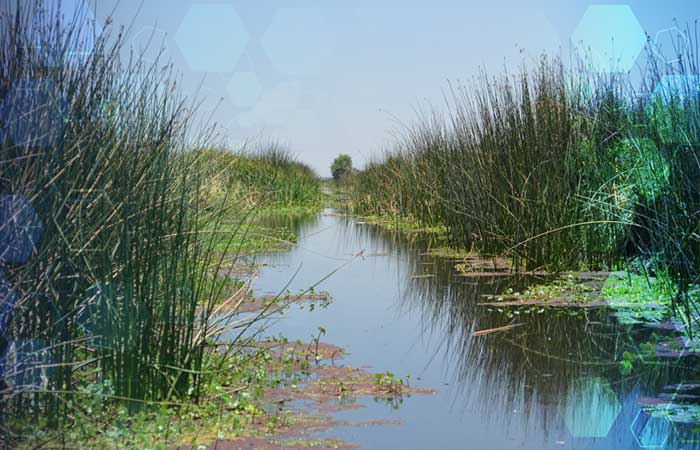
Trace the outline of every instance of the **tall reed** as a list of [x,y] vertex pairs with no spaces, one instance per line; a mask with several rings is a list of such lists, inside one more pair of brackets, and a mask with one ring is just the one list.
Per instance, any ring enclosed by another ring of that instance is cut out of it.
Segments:
[[544,56],[536,66],[525,66],[519,74],[492,78],[482,74],[472,85],[451,87],[446,116],[431,114],[409,129],[383,160],[371,162],[355,179],[353,189],[354,205],[359,214],[396,214],[425,223],[446,225],[451,244],[483,253],[511,256],[515,269],[548,269],[611,268],[640,256],[651,269],[673,280],[678,290],[677,304],[689,324],[698,317],[697,303],[690,298],[697,291],[700,262],[697,215],[700,210],[700,192],[696,181],[700,172],[700,78],[697,49],[697,30],[689,27],[674,47],[677,54],[665,56],[676,63],[659,62],[658,50],[649,45],[641,86],[631,74],[599,75],[583,64],[572,68]]
[[197,150],[201,158],[207,161],[204,188],[211,200],[221,200],[223,196],[227,196],[229,201],[265,208],[304,207],[315,208],[320,206],[322,198],[320,179],[309,166],[295,159],[288,149],[275,142],[271,142],[235,151],[214,148]]
[[216,208],[203,203],[201,186],[204,161],[199,155],[185,151],[192,145],[205,146],[206,132],[197,137],[190,127],[192,109],[175,88],[178,81],[171,68],[161,62],[145,65],[136,53],[126,62],[122,57],[124,37],[121,29],[98,35],[81,10],[75,17],[64,17],[59,10],[46,10],[41,1],[21,2],[2,0],[0,23],[0,94],[3,120],[0,124],[0,189],[4,222],[1,230],[3,286],[1,291],[0,356],[3,384],[0,389],[0,422],[7,424],[10,418],[47,417],[50,426],[60,425],[71,417],[71,404],[85,394],[86,382],[100,387],[92,394],[125,401],[132,410],[146,401],[196,400],[202,384],[201,367],[209,351],[211,306],[218,295],[209,279],[211,264],[219,262],[207,235],[199,233],[198,225],[219,214]]
[[[446,225],[452,244],[490,254],[510,254],[518,268],[564,268],[587,258],[594,265],[611,258],[615,236],[606,217],[586,209],[576,197],[585,194],[586,178],[596,172],[592,166],[602,150],[600,146],[591,144],[598,125],[584,113],[590,105],[585,96],[584,85],[571,79],[560,61],[543,58],[536,68],[523,70],[520,75],[492,78],[482,75],[475,86],[456,86],[451,89],[450,116],[444,117],[434,114],[409,131],[398,145],[399,150],[380,164],[372,164],[357,178],[355,203],[361,214],[379,209],[406,215],[425,223]],[[613,99],[617,99],[615,91],[596,85],[596,89]],[[569,225],[599,222],[583,232],[583,228]]]

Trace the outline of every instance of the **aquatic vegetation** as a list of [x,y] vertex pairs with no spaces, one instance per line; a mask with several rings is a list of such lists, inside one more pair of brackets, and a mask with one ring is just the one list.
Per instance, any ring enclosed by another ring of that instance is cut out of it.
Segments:
[[[544,57],[536,64],[525,65],[519,74],[491,78],[484,75],[467,85],[450,85],[447,113],[425,114],[398,139],[393,150],[370,163],[353,179],[353,204],[356,214],[400,217],[428,226],[444,226],[449,247],[510,258],[514,271],[618,270],[635,257],[651,262],[649,271],[674,282],[677,288],[670,300],[689,325],[700,314],[690,288],[700,282],[700,244],[695,217],[700,209],[700,192],[697,187],[700,102],[697,87],[697,56],[694,45],[679,46],[679,60],[672,65],[660,64],[649,45],[649,63],[636,82],[631,75],[601,75],[584,67],[567,68],[560,61]],[[670,76],[675,77],[671,89],[659,89]],[[696,41],[691,29],[684,36]]]
[[320,180],[310,167],[296,160],[289,151],[274,142],[251,148],[244,148],[237,151],[229,151],[225,149],[202,149],[195,152],[204,162],[207,171],[203,174],[203,186],[204,196],[208,203],[217,204],[221,202],[233,204],[239,210],[242,206],[256,209],[257,213],[264,213],[265,209],[283,213],[289,209],[319,211],[323,200]]
[[[199,220],[217,215],[198,206],[198,158],[185,152],[190,114],[187,101],[173,90],[173,74],[167,70],[157,71],[137,61],[120,62],[118,53],[123,43],[120,36],[101,35],[87,60],[72,58],[70,50],[82,46],[78,31],[84,23],[61,24],[42,9],[32,16],[34,4],[30,1],[13,16],[2,15],[1,58],[14,64],[0,67],[0,85],[9,86],[30,78],[51,87],[42,113],[32,118],[11,115],[3,124],[2,155],[2,192],[23,193],[30,200],[43,225],[43,235],[27,265],[8,265],[5,272],[19,298],[2,339],[43,342],[49,349],[56,368],[50,371],[45,393],[13,392],[3,409],[23,414],[48,416],[55,426],[66,419],[64,401],[69,401],[79,373],[94,370],[96,382],[110,381],[115,396],[140,401],[196,397],[201,384],[197,373],[206,350],[198,324],[206,317],[200,317],[193,306],[210,293],[203,291],[203,267],[213,255],[196,231]],[[97,343],[94,336],[84,334],[84,320],[98,321],[103,334]],[[51,142],[34,139],[33,133],[51,129]],[[18,137],[16,127],[31,127],[32,133]],[[41,51],[30,50],[35,39],[43,39]],[[67,391],[67,399],[61,400],[53,393]],[[130,410],[138,409],[138,402],[127,404]],[[105,313],[88,318],[93,310]],[[3,341],[1,356],[7,357]]]
[[[560,62],[543,59],[540,65],[515,77],[480,78],[478,85],[453,87],[451,103],[452,115],[444,118],[435,114],[406,133],[397,150],[378,163],[372,163],[356,177],[354,185],[354,206],[359,214],[392,214],[413,218],[420,223],[445,226],[449,243],[454,246],[493,255],[510,256],[515,270],[531,270],[545,267],[555,270],[575,266],[583,259],[596,266],[610,259],[616,241],[607,235],[609,218],[591,215],[594,211],[584,208],[578,196],[584,197],[585,180],[593,171],[592,165],[578,156],[583,148],[588,149],[586,159],[597,159],[598,146],[588,145],[598,132],[598,122],[586,121],[582,111],[588,106],[582,85],[573,84]],[[600,222],[583,233],[583,227],[574,224]]]
[[358,226],[367,224],[380,226],[389,230],[407,232],[434,234],[440,236],[444,236],[446,232],[445,226],[440,225],[435,225],[429,226],[406,217],[381,215],[382,216],[370,215],[359,216]]
[[225,221],[205,223],[201,228],[201,235],[211,234],[211,244],[216,252],[233,255],[240,255],[263,252],[280,251],[287,249],[296,242],[297,236],[290,230],[280,227],[267,227],[255,223],[249,218],[244,218],[237,222],[227,218]]
[[378,390],[400,396],[403,394],[404,386],[408,385],[410,377],[402,378],[396,376],[390,372],[386,372],[384,373],[378,373],[374,375],[374,385]]
[[[210,400],[222,365],[247,363],[248,359],[216,359],[218,338],[232,326],[230,319],[211,316],[227,290],[240,289],[242,284],[225,276],[236,268],[231,254],[263,249],[294,239],[292,232],[251,224],[253,213],[260,206],[319,208],[321,196],[319,180],[308,167],[292,160],[288,153],[274,146],[246,155],[190,150],[207,147],[212,130],[193,127],[194,99],[184,98],[177,89],[177,75],[165,61],[123,60],[124,34],[108,29],[100,35],[79,11],[71,20],[55,20],[60,11],[41,8],[39,2],[0,1],[0,59],[13,64],[0,64],[0,213],[4,225],[0,231],[0,441],[59,439],[65,432],[85,433],[73,423],[91,424],[90,438],[109,438],[142,448],[125,430],[133,423],[141,423],[147,432],[167,440],[169,432],[146,424],[162,408],[171,408],[167,414],[199,416],[203,398],[220,409],[232,405]],[[227,183],[217,185],[217,174],[228,176]],[[224,392],[219,399],[227,402],[237,396]]]

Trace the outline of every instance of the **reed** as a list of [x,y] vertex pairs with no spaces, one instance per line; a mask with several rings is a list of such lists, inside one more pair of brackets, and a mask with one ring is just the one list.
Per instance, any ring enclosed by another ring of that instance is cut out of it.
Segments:
[[0,232],[2,278],[0,285],[0,422],[4,426],[35,422],[51,427],[62,427],[72,420],[75,405],[89,395],[137,409],[146,402],[197,401],[205,380],[201,374],[203,362],[212,352],[216,334],[209,316],[222,296],[222,283],[211,283],[211,273],[221,262],[212,233],[202,232],[201,223],[217,224],[232,206],[208,202],[202,187],[208,179],[208,159],[187,149],[205,147],[210,132],[192,129],[192,102],[177,93],[177,78],[171,67],[160,61],[146,65],[136,53],[125,61],[123,31],[113,30],[98,34],[80,11],[75,17],[63,17],[60,11],[41,9],[42,2],[2,1],[0,17],[0,97],[2,101],[0,128],[0,182],[2,225]]
[[237,151],[222,149],[204,149],[196,151],[206,163],[205,183],[203,187],[211,201],[216,202],[227,196],[229,202],[233,202],[238,205],[247,205],[254,207],[271,209],[288,208],[320,208],[322,201],[322,195],[320,179],[310,167],[294,158],[290,151],[275,142],[257,145],[251,149],[244,148]]
[[[611,259],[615,236],[604,214],[585,207],[576,197],[587,195],[586,177],[595,175],[593,163],[605,149],[593,144],[597,122],[589,119],[585,111],[592,106],[585,99],[584,85],[576,83],[569,77],[560,61],[544,58],[536,68],[523,70],[517,77],[492,78],[482,75],[475,86],[452,86],[449,118],[435,113],[407,132],[397,151],[381,163],[373,163],[357,178],[355,203],[360,213],[383,211],[405,215],[428,224],[440,223],[446,225],[452,245],[466,248],[474,248],[486,254],[510,254],[516,267],[530,269],[546,267],[556,270],[574,265],[585,259],[596,265]],[[596,86],[601,92],[596,97],[604,94],[616,99],[614,91]],[[599,221],[601,226],[573,227],[569,225]]]
[[483,74],[470,85],[450,86],[446,113],[424,114],[416,125],[407,128],[393,151],[374,161],[355,177],[353,188],[354,209],[360,214],[393,215],[432,225],[445,225],[451,245],[490,255],[511,256],[515,270],[528,269],[564,270],[616,268],[640,257],[658,275],[664,275],[679,287],[676,304],[689,324],[699,314],[692,298],[698,284],[699,251],[696,215],[700,208],[698,149],[700,108],[697,31],[689,27],[686,33],[693,44],[676,46],[680,51],[675,64],[660,64],[655,49],[648,48],[648,63],[639,78],[631,74],[599,75],[585,66],[568,67],[559,60],[544,57],[535,65],[524,66],[519,74],[490,77]]

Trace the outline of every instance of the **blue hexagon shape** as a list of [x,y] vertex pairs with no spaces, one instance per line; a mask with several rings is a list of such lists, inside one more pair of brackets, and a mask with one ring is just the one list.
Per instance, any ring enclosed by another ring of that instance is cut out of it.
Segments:
[[[15,306],[17,301],[17,297],[12,287],[6,278],[4,273],[0,268],[0,336],[5,336],[5,332],[10,315]],[[0,366],[0,372],[2,369]]]
[[103,348],[108,347],[111,343],[111,337],[112,333],[111,326],[112,307],[116,294],[114,287],[110,284],[106,283],[98,283],[88,288],[87,293],[88,297],[83,301],[74,320],[82,330],[85,336],[90,339],[90,345]]
[[585,377],[575,381],[568,391],[563,411],[564,422],[571,433],[574,437],[606,437],[610,431],[621,409],[621,406],[616,394],[606,379],[597,377]]
[[260,98],[262,87],[259,80],[254,72],[236,72],[227,84],[227,90],[232,101],[235,106],[243,108],[249,108],[254,106]]
[[43,224],[25,196],[21,195],[1,195],[0,200],[0,261],[11,264],[22,264],[27,262],[38,246],[43,232]]
[[588,8],[572,35],[573,42],[584,57],[589,58],[594,70],[601,73],[622,72],[630,71],[647,41],[646,35],[631,8],[627,5],[593,5]]
[[225,4],[194,4],[189,9],[175,36],[176,42],[191,69],[206,72],[233,72],[249,41],[249,35],[241,19],[233,6]]
[[700,95],[700,75],[673,74],[674,75],[666,75],[661,78],[654,89],[654,98],[666,103],[676,99],[681,101]]
[[18,340],[10,343],[7,350],[0,358],[1,375],[14,392],[38,392],[46,389],[53,360],[49,347],[43,341],[29,340]]
[[100,349],[109,349],[120,352],[127,351],[136,345],[136,336],[129,330],[122,325],[129,320],[119,320],[119,315],[125,312],[118,306],[123,300],[119,291],[119,287],[111,283],[99,282],[87,289],[87,296],[80,306],[75,318],[75,321],[92,347]]
[[334,34],[318,8],[281,8],[276,13],[271,23],[262,38],[262,45],[274,66],[282,73],[294,76],[311,76],[317,74],[326,60],[332,56],[334,45]]
[[679,443],[684,444],[695,444],[689,448],[697,448],[697,444],[700,444],[700,405],[693,400],[700,395],[700,382],[694,381],[689,382],[684,382],[676,385],[674,391],[663,412],[669,420],[674,430],[675,434],[674,440]]
[[55,146],[63,125],[67,119],[67,103],[65,99],[53,83],[47,80],[22,79],[15,81],[0,104],[0,128],[2,132],[0,139],[7,136],[14,145],[36,147],[51,147]]
[[242,128],[273,128],[287,124],[297,111],[303,94],[302,85],[299,81],[283,82],[265,92],[252,110],[239,114],[237,119],[238,125]]
[[640,410],[630,426],[630,430],[639,446],[644,449],[651,449],[664,448],[670,436],[673,432],[673,428],[667,417],[662,413],[654,412],[650,414],[646,414],[643,410]]

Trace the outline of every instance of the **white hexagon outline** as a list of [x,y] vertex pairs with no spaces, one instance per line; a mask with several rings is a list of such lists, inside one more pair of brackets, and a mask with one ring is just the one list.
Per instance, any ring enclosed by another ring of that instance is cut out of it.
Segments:
[[[24,264],[31,259],[32,255],[36,250],[39,244],[43,240],[45,229],[45,227],[43,222],[29,200],[25,195],[21,194],[4,194],[0,196],[0,200],[8,197],[17,198],[21,198],[25,204],[20,209],[28,208],[29,214],[33,214],[38,222],[35,226],[39,227],[37,242],[31,242],[32,247],[33,249],[28,257],[22,261],[13,262],[19,264]],[[27,236],[28,239],[33,239],[29,236]],[[5,225],[0,225],[0,229]]]
[[[637,434],[633,429],[635,424],[639,420],[640,416],[644,413],[644,409],[640,409],[635,416],[635,417],[629,426],[630,433],[632,434],[638,446],[643,449],[651,449],[664,448],[669,438],[670,434],[667,434],[664,439],[662,444],[658,446],[654,445],[643,445]],[[644,430],[648,422],[642,427],[642,431]],[[665,420],[669,423],[671,421]],[[668,425],[672,427],[671,423]],[[666,416],[664,413],[664,419]]]
[[[681,382],[677,384],[673,394],[671,400],[667,403],[665,411],[665,415],[668,415],[667,411],[671,405],[672,405],[679,393],[678,393],[681,386],[687,384],[700,384],[697,382],[690,382],[686,380]],[[697,439],[689,440],[682,440],[681,442],[684,444],[693,444],[700,443],[700,433],[698,433]],[[674,431],[678,434],[680,439],[680,434],[676,425],[675,421],[669,421]]]
[[675,26],[668,28],[662,29],[656,32],[654,39],[654,44],[652,47],[652,52],[664,62],[665,64],[670,65],[674,64],[680,61],[677,54],[673,56],[677,59],[670,60],[665,58],[668,55],[664,55],[661,51],[659,43],[660,37],[663,33],[670,33],[675,31],[677,36],[683,39],[684,43],[684,47],[680,51],[681,55],[685,49],[686,50],[691,43],[689,38],[686,32]]
[[[32,91],[41,92],[46,92],[47,102],[39,105],[34,105],[38,108],[57,107],[51,116],[59,122],[68,122],[68,100],[63,96],[59,97],[50,93],[55,86],[52,80],[46,79],[21,78],[14,80],[4,97],[0,98],[0,118],[4,121],[8,120],[4,116],[5,112],[6,102],[14,100],[11,97],[18,92]],[[36,137],[28,139],[24,136],[21,142],[14,142],[14,144],[22,146],[32,142],[34,146],[50,146],[54,144],[50,144],[39,145],[36,141],[48,138]],[[10,139],[17,141],[16,136],[12,136],[12,128],[7,134]],[[1,129],[0,130],[0,140],[5,138]],[[24,87],[24,83],[32,84],[32,87]],[[42,89],[49,84],[48,89]],[[21,87],[15,87],[18,83]]]

